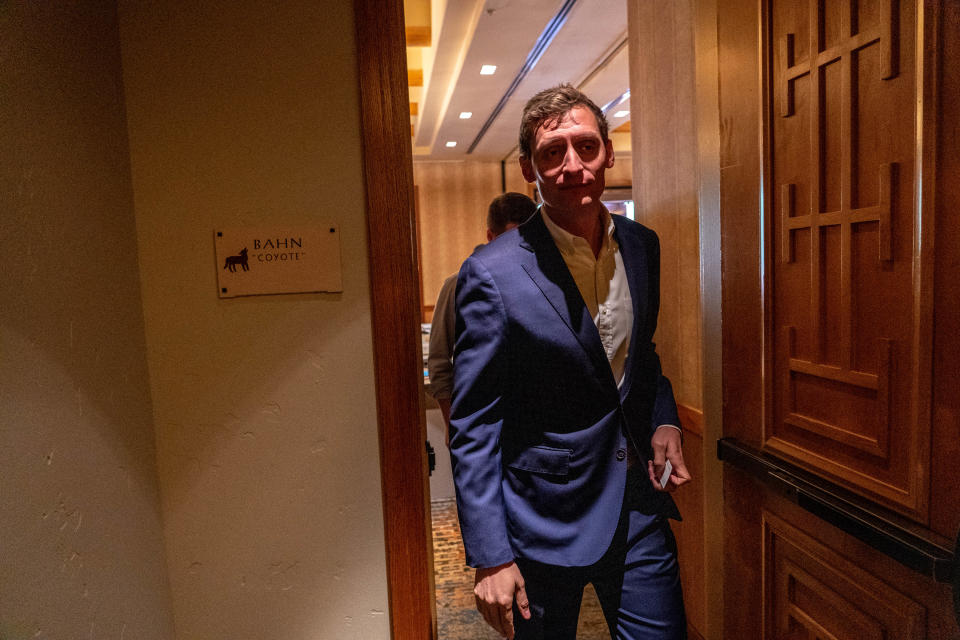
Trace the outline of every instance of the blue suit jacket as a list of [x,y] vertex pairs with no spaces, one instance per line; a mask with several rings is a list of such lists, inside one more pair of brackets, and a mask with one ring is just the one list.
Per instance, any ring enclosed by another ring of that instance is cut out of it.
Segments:
[[[612,216],[635,312],[623,384],[617,387],[594,322],[539,212],[529,222],[476,250],[459,271],[456,302],[456,334],[450,446],[466,560],[472,566],[493,567],[520,557],[561,566],[585,566],[596,562],[609,547],[624,505],[627,437],[632,438],[645,468],[653,429],[662,424],[680,425],[670,382],[663,376],[653,340],[659,305],[659,242],[654,232],[621,216]],[[654,492],[644,470],[640,494],[650,518],[678,513],[668,495]]]

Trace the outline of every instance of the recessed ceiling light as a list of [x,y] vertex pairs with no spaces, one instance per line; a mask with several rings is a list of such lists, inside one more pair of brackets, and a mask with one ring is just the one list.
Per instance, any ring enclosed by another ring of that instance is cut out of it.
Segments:
[[629,110],[621,110],[614,113],[614,117],[618,118],[627,116],[630,114]]
[[457,142],[455,141],[449,141],[444,145],[448,148],[452,148],[457,146]]
[[496,65],[482,65],[480,72],[481,75],[490,75],[494,74],[497,68]]
[[472,117],[472,112],[466,111],[462,112],[460,112],[459,117],[461,119],[468,119]]

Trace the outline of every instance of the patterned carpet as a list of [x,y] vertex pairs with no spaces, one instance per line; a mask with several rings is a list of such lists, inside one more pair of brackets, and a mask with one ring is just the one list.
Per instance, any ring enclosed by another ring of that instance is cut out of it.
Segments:
[[[432,502],[433,541],[436,587],[436,598],[439,640],[497,640],[501,637],[486,624],[476,609],[472,590],[474,570],[466,566],[454,499]],[[609,640],[609,634],[592,586],[588,586],[584,595],[578,627],[577,640]]]

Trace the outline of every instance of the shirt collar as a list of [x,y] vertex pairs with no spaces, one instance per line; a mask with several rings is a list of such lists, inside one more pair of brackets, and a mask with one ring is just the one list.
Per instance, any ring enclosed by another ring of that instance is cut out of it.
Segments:
[[[576,253],[578,247],[586,247],[589,251],[589,243],[583,238],[570,233],[551,220],[545,208],[541,204],[540,208],[544,222],[556,245],[562,254]],[[618,248],[614,238],[615,224],[609,212],[604,205],[601,214],[601,223],[607,228],[603,238],[600,254],[602,255]]]

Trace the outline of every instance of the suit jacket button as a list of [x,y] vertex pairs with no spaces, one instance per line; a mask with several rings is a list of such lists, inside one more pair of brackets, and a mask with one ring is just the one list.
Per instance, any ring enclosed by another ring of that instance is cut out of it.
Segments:
[[622,461],[626,458],[627,454],[625,449],[618,449],[616,453],[616,458],[618,461]]

